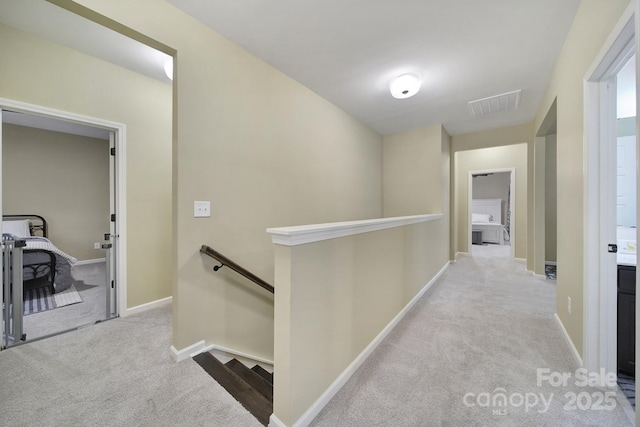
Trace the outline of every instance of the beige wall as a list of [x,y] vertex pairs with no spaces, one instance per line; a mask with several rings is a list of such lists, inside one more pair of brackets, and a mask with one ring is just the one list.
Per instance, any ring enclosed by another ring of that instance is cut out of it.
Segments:
[[93,138],[13,125],[4,123],[2,129],[2,206],[5,214],[39,214],[48,221],[49,237],[57,247],[80,260],[104,258],[104,251],[94,249],[93,242],[102,242],[104,233],[109,231],[109,141]]
[[[518,198],[516,206],[517,223],[515,224],[516,242],[516,258],[527,258],[527,267],[533,270],[533,257],[528,257],[527,253],[532,253],[533,239],[533,226],[527,219],[533,217],[533,207],[532,194],[527,190],[533,187],[533,164],[532,151],[534,135],[532,123],[499,129],[451,136],[451,147],[453,158],[452,172],[454,176],[452,186],[453,190],[452,235],[452,258],[458,252],[468,252],[468,219],[467,215],[468,209],[468,171],[474,171],[515,167],[519,165],[520,172],[516,171],[517,179],[516,193]],[[527,145],[524,153],[520,151],[513,157],[513,151],[510,146],[523,144]],[[462,153],[462,158],[467,164],[463,167],[459,165],[458,153]],[[493,148],[488,151],[482,151],[486,148]]]
[[468,183],[470,172],[515,168],[515,220],[511,217],[512,237],[515,241],[515,257],[524,259],[527,255],[527,235],[526,231],[527,221],[527,144],[517,144],[509,146],[488,148],[455,153],[456,181],[455,193],[456,201],[458,238],[457,245],[457,252],[468,252],[469,232],[469,187]]
[[418,224],[290,247],[276,245],[275,258],[276,299],[275,304],[275,386],[274,414],[287,425],[293,425],[299,418],[388,324],[449,261],[450,217],[450,137],[440,125],[384,137],[384,211],[394,216],[442,212],[443,219]]
[[444,206],[441,194],[441,188],[443,180],[440,169],[433,166],[434,159],[438,159],[443,152],[442,141],[443,136],[448,142],[448,135],[440,124],[391,135],[384,136],[383,151],[383,209],[385,217],[389,217],[441,212]]
[[440,220],[290,247],[276,245],[276,334],[274,414],[286,425],[293,425],[366,347],[411,300],[448,263],[448,226]]
[[545,256],[544,260],[549,261],[556,262],[557,258],[557,164],[557,158],[556,153],[557,149],[556,138],[556,134],[545,137]]
[[509,168],[516,168],[516,221],[512,225],[512,230],[516,238],[515,256],[522,259],[527,258],[529,237],[533,231],[528,228],[527,218],[532,215],[528,212],[533,207],[528,190],[532,176],[529,172],[529,162],[534,163],[528,154],[529,146],[533,144],[533,129],[531,124],[527,124],[494,130],[451,136],[451,145],[453,156],[454,184],[453,182],[454,211],[452,217],[453,234],[452,245],[452,253],[468,252],[468,176],[470,171],[479,171]]
[[171,86],[148,78],[78,52],[10,28],[0,25],[0,53],[2,60],[0,71],[0,97],[126,124],[127,232],[127,304],[132,307],[171,296],[171,260],[170,256],[171,238],[171,108]]
[[[82,0],[82,4],[177,50],[175,86],[177,131],[174,149],[175,227],[173,232],[176,237],[174,299],[174,347],[181,349],[201,340],[269,359],[273,357],[273,299],[226,269],[213,273],[214,261],[202,256],[198,250],[202,244],[208,244],[269,282],[274,280],[274,250],[265,229],[271,227],[380,217],[382,213],[382,137],[317,95],[167,3],[155,0],[128,1]],[[212,217],[193,218],[194,200],[211,200]]]
[[[597,0],[583,0],[557,62],[542,103],[535,120],[535,128],[538,129],[557,96],[557,160],[558,164],[557,185],[558,242],[557,249],[558,276],[557,283],[557,311],[559,317],[578,351],[583,353],[584,317],[583,306],[584,302],[583,251],[584,243],[583,230],[584,173],[583,169],[584,113],[584,83],[585,73],[592,64],[607,38],[624,11],[629,4],[629,0],[612,0],[604,2]],[[572,314],[567,311],[567,297],[572,299]]]

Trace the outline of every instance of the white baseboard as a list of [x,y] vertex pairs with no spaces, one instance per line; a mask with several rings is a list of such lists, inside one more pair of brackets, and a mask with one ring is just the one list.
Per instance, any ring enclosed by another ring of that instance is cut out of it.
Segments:
[[179,362],[183,360],[205,352],[210,352],[223,363],[235,358],[244,364],[249,367],[258,364],[269,372],[273,372],[273,361],[246,353],[232,349],[217,345],[206,345],[205,340],[202,340],[180,350],[178,350],[173,346],[170,348],[177,362]]
[[97,259],[80,260],[78,261],[73,265],[76,266],[92,264],[102,263],[106,262],[106,259],[104,258],[99,258]]
[[191,345],[180,350],[177,350],[173,345],[169,348],[173,354],[176,361],[177,362],[190,358],[205,351],[205,340],[200,341],[195,343]]
[[279,419],[275,414],[271,414],[269,421],[268,427],[287,427],[283,422],[279,420]]
[[147,303],[130,308],[127,308],[126,312],[121,314],[122,318],[123,317],[139,313],[152,309],[166,306],[171,305],[172,301],[172,296],[165,298]]
[[561,331],[563,336],[571,351],[574,358],[580,367],[583,367],[583,361],[573,342],[570,337],[557,313],[555,313],[554,316],[555,320]]
[[[291,427],[303,427],[308,426],[319,413],[329,402],[333,397],[337,393],[378,346],[415,304],[431,287],[436,282],[449,266],[451,262],[448,261],[442,268],[414,297],[386,326],[352,362],[325,391],[311,406]],[[270,419],[269,427],[287,427],[273,413]]]

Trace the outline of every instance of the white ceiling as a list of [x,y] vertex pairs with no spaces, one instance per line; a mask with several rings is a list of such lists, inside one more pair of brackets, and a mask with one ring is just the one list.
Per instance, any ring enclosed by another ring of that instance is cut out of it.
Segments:
[[[324,0],[320,1],[278,0],[273,1],[257,0],[228,1],[218,0],[167,0],[359,119],[383,135],[442,122],[451,135],[531,122],[540,104],[554,65],[581,0]],[[470,101],[523,89],[518,111],[476,118],[471,115],[466,104]],[[422,75],[422,90],[413,98],[398,100],[390,97],[388,85],[391,78],[409,72]]]
[[[531,122],[540,104],[554,65],[581,0],[326,0],[313,2],[298,0],[246,0],[240,1],[204,0],[167,0],[343,109],[380,133],[385,134],[441,123],[452,135]],[[42,0],[0,0],[0,22],[18,28],[167,82],[162,70],[164,58],[156,51],[89,22]],[[469,111],[467,102],[521,89],[520,107],[515,111],[474,118]],[[390,78],[408,72],[419,73],[422,79],[422,89],[416,96],[402,100],[391,98],[388,87]]]

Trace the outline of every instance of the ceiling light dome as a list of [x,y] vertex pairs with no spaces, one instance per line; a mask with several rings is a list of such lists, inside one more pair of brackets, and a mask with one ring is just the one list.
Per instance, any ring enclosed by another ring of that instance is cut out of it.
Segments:
[[408,98],[414,95],[419,91],[421,83],[419,76],[412,74],[406,74],[395,78],[391,81],[390,86],[390,91],[393,97],[400,99]]

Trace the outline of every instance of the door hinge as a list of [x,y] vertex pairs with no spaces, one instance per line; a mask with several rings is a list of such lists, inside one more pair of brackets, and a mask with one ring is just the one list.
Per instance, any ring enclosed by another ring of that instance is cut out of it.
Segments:
[[116,214],[111,214],[110,216],[110,220],[111,222],[115,222],[116,220]]
[[110,148],[110,154],[113,156],[115,156],[116,152],[116,148],[115,147],[111,147],[113,148]]

